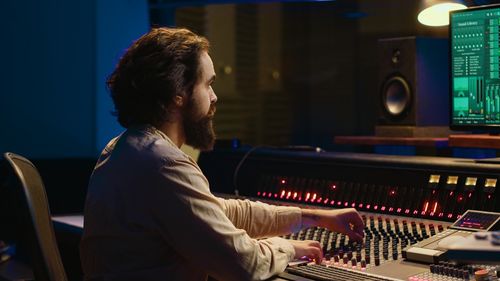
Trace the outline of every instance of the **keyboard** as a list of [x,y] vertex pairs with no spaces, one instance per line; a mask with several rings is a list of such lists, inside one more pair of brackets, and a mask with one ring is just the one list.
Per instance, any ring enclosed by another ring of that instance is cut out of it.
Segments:
[[324,281],[347,281],[345,280],[354,281],[396,281],[401,279],[395,279],[382,276],[370,273],[363,272],[340,268],[326,266],[324,265],[311,264],[306,266],[301,266],[289,267],[285,270],[289,273],[301,276],[315,280]]

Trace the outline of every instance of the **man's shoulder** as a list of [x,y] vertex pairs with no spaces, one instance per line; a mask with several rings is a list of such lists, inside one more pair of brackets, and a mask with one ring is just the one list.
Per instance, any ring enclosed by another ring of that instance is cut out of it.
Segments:
[[188,161],[188,156],[184,153],[170,141],[160,135],[145,131],[137,131],[133,132],[128,132],[126,139],[127,144],[131,146],[135,152],[139,154],[144,160],[155,162],[159,164],[168,164],[178,162]]

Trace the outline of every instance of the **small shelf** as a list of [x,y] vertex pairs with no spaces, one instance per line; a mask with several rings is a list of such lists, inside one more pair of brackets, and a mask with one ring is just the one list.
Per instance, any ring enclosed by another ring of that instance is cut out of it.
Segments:
[[481,148],[494,149],[500,149],[500,136],[486,135],[487,134],[481,135],[477,135],[470,134],[466,135],[449,135],[449,147],[453,147]]

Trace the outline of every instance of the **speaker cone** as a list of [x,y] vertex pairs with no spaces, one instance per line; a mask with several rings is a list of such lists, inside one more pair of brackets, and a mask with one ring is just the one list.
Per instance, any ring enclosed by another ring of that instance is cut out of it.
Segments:
[[411,97],[410,88],[408,84],[405,79],[399,76],[393,76],[386,81],[382,90],[382,103],[386,113],[395,118],[400,117],[409,109],[411,102]]

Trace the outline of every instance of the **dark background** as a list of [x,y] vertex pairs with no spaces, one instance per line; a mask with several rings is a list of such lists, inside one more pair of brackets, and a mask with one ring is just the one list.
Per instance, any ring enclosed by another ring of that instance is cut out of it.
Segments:
[[[113,109],[104,81],[125,49],[131,42],[149,29],[150,25],[172,25],[187,26],[208,37],[212,43],[212,55],[218,76],[215,89],[219,97],[219,107],[216,126],[220,138],[239,138],[247,144],[306,144],[333,148],[332,138],[337,135],[360,135],[373,134],[378,87],[377,39],[406,36],[447,37],[447,27],[435,28],[422,26],[416,19],[422,1],[410,0],[349,0],[300,2],[296,1],[277,2],[259,1],[227,1],[153,1],[139,0],[20,1],[7,0],[0,4],[0,22],[2,39],[0,49],[3,58],[0,76],[0,151],[11,151],[34,158],[96,157],[107,142],[122,130],[110,113]],[[488,4],[495,1],[466,1],[468,5]],[[224,74],[227,67],[231,69],[230,73]]]
[[[417,22],[417,15],[423,1],[409,0],[348,0],[326,1],[158,1],[135,0],[20,1],[7,0],[0,4],[2,66],[0,70],[0,152],[11,151],[33,160],[42,172],[54,213],[81,211],[88,178],[95,160],[106,143],[122,130],[111,113],[113,107],[105,86],[105,80],[126,48],[152,26],[181,26],[190,28],[208,38],[212,45],[211,53],[218,77],[214,87],[219,99],[216,121],[216,131],[220,139],[238,138],[246,145],[303,145],[320,146],[328,150],[336,150],[333,138],[340,135],[372,135],[376,124],[376,109],[379,99],[377,39],[410,36],[447,38],[448,27],[426,27]],[[494,3],[494,1],[465,1],[470,6]]]

